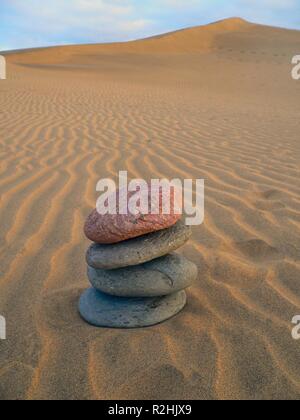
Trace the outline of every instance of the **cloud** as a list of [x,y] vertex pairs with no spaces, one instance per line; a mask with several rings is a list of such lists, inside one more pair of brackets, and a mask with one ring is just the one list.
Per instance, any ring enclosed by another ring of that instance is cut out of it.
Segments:
[[243,2],[253,7],[268,7],[274,9],[283,9],[294,8],[297,4],[297,0],[247,0]]
[[[2,0],[7,6],[6,18],[10,21],[14,30],[7,29],[6,35],[0,28],[2,43],[10,43],[12,48],[31,46],[49,45],[60,44],[63,38],[67,43],[88,42],[103,42],[134,38],[147,29],[151,24],[151,20],[137,16],[135,12],[134,1],[128,0],[47,0],[41,2],[37,0],[8,0]],[[29,46],[27,39],[32,39]],[[13,35],[8,40],[10,33]],[[21,41],[24,36],[24,42]]]
[[[164,6],[169,7],[180,9],[186,9],[187,7],[187,1],[185,0],[161,0],[161,4]],[[202,3],[198,1],[200,0],[189,0],[188,7],[189,9],[199,7],[201,4]]]

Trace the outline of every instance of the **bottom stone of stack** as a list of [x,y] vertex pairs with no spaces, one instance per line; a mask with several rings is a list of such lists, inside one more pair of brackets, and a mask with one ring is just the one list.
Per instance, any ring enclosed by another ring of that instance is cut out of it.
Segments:
[[119,328],[138,328],[152,326],[163,322],[171,318],[180,312],[186,306],[186,294],[184,290],[164,297],[144,298],[125,298],[110,296],[98,291],[94,288],[90,288],[81,296],[79,304],[79,311],[83,319],[90,324],[98,327]]

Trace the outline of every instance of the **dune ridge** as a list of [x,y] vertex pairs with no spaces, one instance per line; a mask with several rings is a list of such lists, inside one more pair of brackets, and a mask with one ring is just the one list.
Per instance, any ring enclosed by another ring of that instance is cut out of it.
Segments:
[[5,52],[3,53],[12,61],[16,60],[20,63],[36,63],[41,64],[48,63],[64,63],[79,55],[87,58],[91,55],[96,58],[95,54],[137,54],[141,55],[158,54],[176,55],[180,54],[197,53],[205,53],[209,51],[221,49],[227,46],[240,48],[241,47],[258,49],[263,53],[267,53],[266,49],[276,51],[278,41],[281,46],[288,48],[297,47],[299,39],[299,31],[265,26],[252,23],[240,18],[230,18],[206,25],[193,27],[175,31],[143,39],[126,42],[119,42],[103,44],[75,45],[30,49],[17,51]]
[[[291,338],[291,320],[300,310],[300,177],[299,114],[300,85],[290,78],[290,56],[300,44],[300,32],[265,27],[234,19],[208,26],[126,44],[63,47],[8,54],[8,80],[0,84],[0,232],[1,240],[0,313],[7,318],[9,340],[0,342],[0,399],[287,399],[300,399],[299,343]],[[84,324],[77,313],[77,301],[82,291],[88,287],[85,258],[88,242],[83,235],[84,220],[94,206],[96,198],[95,185],[100,178],[115,177],[119,170],[127,170],[133,178],[206,178],[206,223],[195,228],[193,239],[181,252],[198,265],[200,274],[196,285],[188,291],[189,304],[183,313],[166,323],[149,329],[134,331],[99,330]]]

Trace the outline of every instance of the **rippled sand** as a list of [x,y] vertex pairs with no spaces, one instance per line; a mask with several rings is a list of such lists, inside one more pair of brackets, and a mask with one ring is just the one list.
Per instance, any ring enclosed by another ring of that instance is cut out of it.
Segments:
[[[0,399],[154,399],[158,398],[207,399],[287,399],[300,397],[300,343],[291,338],[292,318],[300,312],[300,162],[299,121],[300,84],[291,78],[291,57],[299,53],[300,33],[247,24],[237,19],[128,44],[64,47],[8,54],[8,80],[0,82],[0,268],[0,313],[8,319],[8,340],[0,342]],[[85,257],[88,242],[83,235],[83,222],[96,200],[95,184],[101,178],[115,176],[119,170],[128,170],[131,177],[206,178],[206,216],[204,225],[195,228],[193,239],[181,252],[197,264],[200,272],[196,286],[189,290],[189,303],[185,311],[170,321],[149,329],[124,331],[96,329],[85,324],[76,312],[79,294],[88,286]]]

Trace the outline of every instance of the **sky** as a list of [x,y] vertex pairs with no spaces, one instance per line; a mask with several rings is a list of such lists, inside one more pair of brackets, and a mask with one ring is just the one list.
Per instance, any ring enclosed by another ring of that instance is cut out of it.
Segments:
[[253,22],[296,29],[300,29],[300,0],[41,0],[0,0],[0,51],[15,49],[71,44],[113,42],[137,39],[187,27],[205,24],[228,17],[241,17]]

